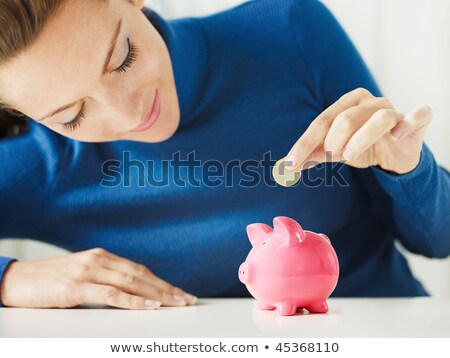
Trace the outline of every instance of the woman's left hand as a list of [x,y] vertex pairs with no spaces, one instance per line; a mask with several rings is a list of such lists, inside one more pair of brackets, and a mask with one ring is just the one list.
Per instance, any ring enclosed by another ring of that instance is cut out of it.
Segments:
[[413,170],[419,163],[425,132],[432,119],[433,115],[431,108],[427,106],[421,106],[406,115],[399,113],[387,99],[375,97],[367,90],[360,88],[346,94],[317,117],[291,149],[286,158],[286,169],[297,171],[311,167],[323,162],[344,162],[348,165],[359,168],[364,168],[377,165],[386,170],[400,174],[404,174]]

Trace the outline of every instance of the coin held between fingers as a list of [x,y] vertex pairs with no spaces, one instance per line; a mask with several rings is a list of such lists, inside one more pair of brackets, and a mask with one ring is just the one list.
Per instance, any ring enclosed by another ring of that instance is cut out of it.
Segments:
[[285,168],[290,165],[286,162],[286,158],[281,158],[283,159],[278,160],[274,166],[272,173],[275,180],[278,184],[283,186],[288,187],[295,185],[299,181],[301,177],[301,171],[290,171]]

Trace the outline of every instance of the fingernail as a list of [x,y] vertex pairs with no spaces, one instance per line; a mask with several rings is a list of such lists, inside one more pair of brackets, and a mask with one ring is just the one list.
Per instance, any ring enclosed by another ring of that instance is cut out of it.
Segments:
[[182,302],[185,301],[185,300],[184,296],[176,295],[176,294],[172,296],[174,300],[178,302]]
[[153,308],[157,308],[161,306],[161,302],[150,300],[145,300],[144,302],[145,306]]
[[185,296],[186,300],[190,302],[191,303],[195,303],[197,301],[197,297],[190,294],[185,294]]
[[291,170],[295,168],[297,165],[295,158],[293,155],[289,155],[285,161],[286,165],[285,164],[285,169]]
[[351,161],[354,157],[353,153],[348,149],[346,149],[343,153],[344,160],[345,158],[347,161]]
[[391,136],[392,136],[394,140],[398,140],[403,134],[404,132],[403,128],[399,127],[395,127],[391,132]]

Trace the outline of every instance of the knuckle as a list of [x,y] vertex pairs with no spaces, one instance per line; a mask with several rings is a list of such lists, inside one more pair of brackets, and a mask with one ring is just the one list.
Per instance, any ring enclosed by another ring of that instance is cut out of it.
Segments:
[[126,300],[127,302],[127,306],[132,308],[139,307],[141,306],[142,298],[134,296],[128,296]]
[[129,285],[133,286],[137,284],[139,280],[138,277],[132,274],[124,274],[123,277],[124,282],[128,285]]
[[98,257],[92,254],[87,254],[83,256],[80,261],[80,266],[81,266],[86,268],[94,266],[94,265],[98,259]]
[[362,87],[358,87],[360,88],[356,88],[353,92],[356,96],[362,99],[366,98],[370,96],[372,96],[370,92],[366,89]]
[[393,109],[394,107],[390,100],[384,97],[380,97],[375,100],[375,101],[377,105],[381,108],[386,108]]
[[86,263],[92,263],[96,261],[100,256],[97,254],[92,252],[88,252],[84,257]]
[[376,116],[377,123],[381,126],[385,127],[390,126],[396,122],[396,118],[395,113],[391,110],[386,109],[382,109],[376,112],[377,118]]
[[150,273],[150,272],[146,266],[141,264],[137,264],[135,267],[135,271],[137,276],[141,276]]
[[106,250],[105,250],[101,248],[95,248],[84,252],[82,256],[81,255],[82,262],[91,265],[98,262],[101,258],[105,257]]
[[343,131],[347,132],[351,130],[353,125],[353,122],[351,117],[347,113],[343,113],[339,115],[338,116],[335,120],[335,125],[340,129],[338,130]]
[[177,287],[172,287],[171,292],[173,294],[179,295],[183,296],[185,293],[185,291]]
[[321,127],[326,126],[328,126],[329,122],[330,124],[332,120],[332,116],[331,116],[327,113],[322,113],[316,120],[316,124]]
[[90,268],[88,265],[84,264],[78,264],[72,268],[72,271],[75,277],[79,279],[82,279],[87,277],[90,270]]
[[120,292],[117,288],[113,287],[109,287],[105,290],[104,297],[106,301],[106,302],[110,302],[115,301],[118,297],[120,293]]
[[106,254],[106,250],[102,249],[104,248],[96,247],[98,248],[94,248],[88,251],[90,253],[96,256],[102,256]]
[[166,292],[159,289],[155,289],[149,294],[144,297],[148,298],[148,299],[160,302],[164,304],[168,303],[170,300],[168,294],[164,293]]

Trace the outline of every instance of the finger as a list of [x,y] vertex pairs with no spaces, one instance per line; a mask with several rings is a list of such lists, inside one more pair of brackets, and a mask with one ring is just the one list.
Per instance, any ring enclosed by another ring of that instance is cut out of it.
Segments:
[[303,162],[300,167],[296,168],[301,170],[309,169],[321,163],[326,162],[326,154],[323,148],[323,145],[320,145],[315,149],[310,154]]
[[185,306],[187,302],[184,296],[174,294],[170,291],[162,290],[151,283],[145,282],[138,276],[131,274],[116,271],[102,268],[101,268],[92,273],[92,277],[91,279],[94,283],[116,287],[125,292],[135,295],[148,298],[157,301],[161,302],[162,305],[167,306]]
[[318,146],[303,163],[297,170],[303,170],[312,168],[322,163],[331,162],[341,162],[345,163],[346,161],[342,155],[342,152],[340,155],[330,156],[329,153],[325,152],[323,148],[323,146]]
[[[156,297],[161,301],[163,305],[178,306],[183,306],[187,304],[191,305],[196,303],[197,299],[195,296],[190,295],[178,288],[173,286],[159,278],[144,266],[129,260],[118,257],[117,258],[104,261],[101,265],[110,272],[116,273],[113,278],[116,285],[117,284],[127,282],[131,283],[135,280],[139,280],[141,286],[149,288],[148,294],[153,295],[148,297]],[[150,292],[150,287],[158,290],[158,294]],[[106,284],[113,284],[110,282],[106,282]]]
[[155,309],[160,307],[161,303],[146,298],[126,293],[115,287],[95,284],[84,284],[80,289],[81,302],[85,303],[100,304],[105,304],[110,306],[128,309]]
[[101,262],[102,266],[113,271],[122,272],[126,274],[139,277],[148,284],[158,287],[162,291],[172,295],[174,300],[178,300],[182,306],[186,303],[190,305],[197,303],[197,297],[187,293],[183,290],[168,283],[155,275],[145,266],[116,255],[105,250],[104,255],[109,260],[104,260]]
[[405,115],[404,120],[400,122],[392,129],[391,134],[393,140],[398,140],[401,138],[408,136],[414,132],[420,136],[422,140],[425,133],[426,128],[431,122],[433,118],[433,111],[428,105],[418,106],[415,110]]
[[[329,161],[333,161],[333,157],[327,156],[327,154],[324,150],[324,149],[323,145],[319,145],[303,162],[297,169],[298,170],[304,170],[312,168],[322,163],[328,162]],[[338,158],[334,158],[335,160]]]
[[342,96],[341,98],[323,112],[312,122],[304,133],[293,146],[286,157],[286,161],[293,163],[285,169],[294,170],[301,165],[304,161],[319,144],[323,142],[334,120],[338,114],[361,103],[369,98],[373,98],[369,91],[359,88]]
[[332,160],[337,160],[340,158],[345,146],[353,135],[372,117],[372,115],[382,108],[384,108],[388,105],[384,99],[377,99],[375,100],[371,100],[354,107],[348,109],[340,113],[333,122],[329,131],[326,136],[324,143],[324,150]]
[[348,142],[342,156],[347,160],[350,161],[356,158],[370,148],[375,143],[388,133],[402,120],[403,116],[402,114],[392,109],[383,109],[378,111],[354,134]]

